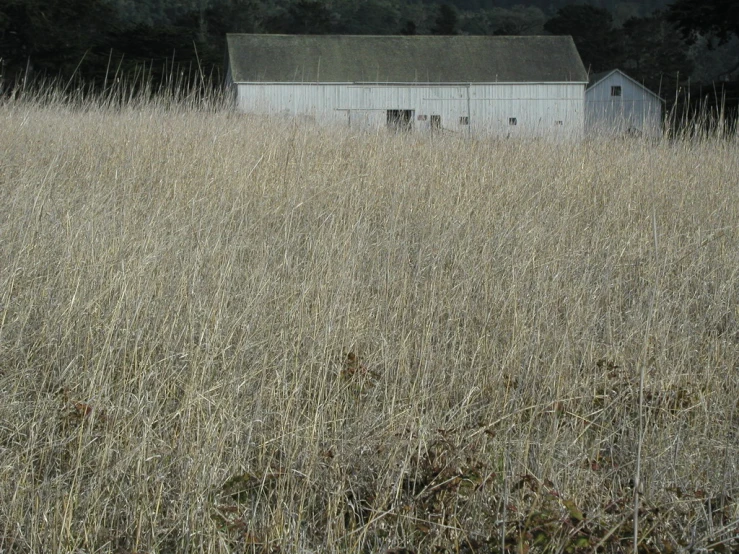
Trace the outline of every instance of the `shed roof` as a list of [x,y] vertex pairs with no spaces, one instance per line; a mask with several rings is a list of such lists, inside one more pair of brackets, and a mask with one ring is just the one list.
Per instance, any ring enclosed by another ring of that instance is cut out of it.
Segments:
[[230,75],[233,82],[324,82],[422,83],[513,82],[588,82],[588,76],[572,39],[568,36],[369,36],[229,34],[227,40]]

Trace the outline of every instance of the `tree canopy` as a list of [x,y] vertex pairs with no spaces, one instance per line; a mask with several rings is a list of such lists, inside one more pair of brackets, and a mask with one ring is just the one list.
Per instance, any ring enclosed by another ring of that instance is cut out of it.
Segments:
[[618,36],[613,27],[613,17],[607,10],[589,5],[572,4],[561,8],[556,15],[544,24],[544,29],[552,34],[559,35],[571,35],[586,66],[593,72],[598,72],[618,67],[621,57],[620,46]]
[[723,44],[733,36],[739,36],[739,2],[735,0],[677,0],[668,7],[668,19],[676,24],[686,37],[693,39],[698,35],[705,35],[717,38]]
[[452,6],[448,4],[441,4],[438,9],[438,14],[436,18],[435,23],[431,30],[431,33],[437,35],[453,35],[457,34],[458,17],[456,9]]

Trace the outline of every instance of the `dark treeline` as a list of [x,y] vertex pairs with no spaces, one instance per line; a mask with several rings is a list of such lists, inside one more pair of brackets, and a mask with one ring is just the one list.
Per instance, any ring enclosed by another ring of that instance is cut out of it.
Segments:
[[[572,34],[586,67],[594,73],[619,67],[673,104],[680,91],[691,91],[694,102],[720,106],[724,90],[715,84],[734,78],[739,70],[739,23],[734,0],[653,0],[638,2],[599,0],[576,4],[566,0],[480,0],[449,0],[442,4],[434,0],[0,0],[0,90],[7,92],[29,79],[83,84],[100,91],[119,80],[147,83],[155,90],[196,79],[222,83],[226,32],[309,34],[468,34],[485,35]],[[725,101],[731,106],[737,104],[736,92],[731,92]]]

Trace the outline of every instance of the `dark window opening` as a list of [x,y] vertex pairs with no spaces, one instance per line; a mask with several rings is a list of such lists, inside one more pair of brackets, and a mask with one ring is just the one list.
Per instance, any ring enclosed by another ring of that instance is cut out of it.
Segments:
[[430,118],[430,124],[431,130],[432,132],[441,130],[441,116],[439,115],[431,115]]
[[460,125],[469,125],[469,117],[467,116],[462,116],[459,121]]
[[555,120],[555,125],[557,126],[561,126],[563,125],[563,121],[561,120],[557,120],[556,122]]
[[387,110],[387,125],[391,130],[398,131],[410,131],[413,127],[413,120],[414,110]]
[[509,125],[515,126],[516,124],[517,126],[517,118],[513,117],[509,118]]
[[620,86],[612,86],[611,89],[611,96],[616,96],[620,97],[622,94],[622,87]]

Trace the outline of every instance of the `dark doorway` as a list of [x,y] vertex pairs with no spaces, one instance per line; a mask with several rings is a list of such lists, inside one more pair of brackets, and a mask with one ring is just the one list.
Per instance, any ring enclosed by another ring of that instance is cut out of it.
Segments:
[[437,132],[441,130],[441,116],[439,115],[431,115],[430,118],[430,124],[431,132]]
[[413,127],[413,120],[414,110],[387,110],[387,127],[395,131],[411,131]]

